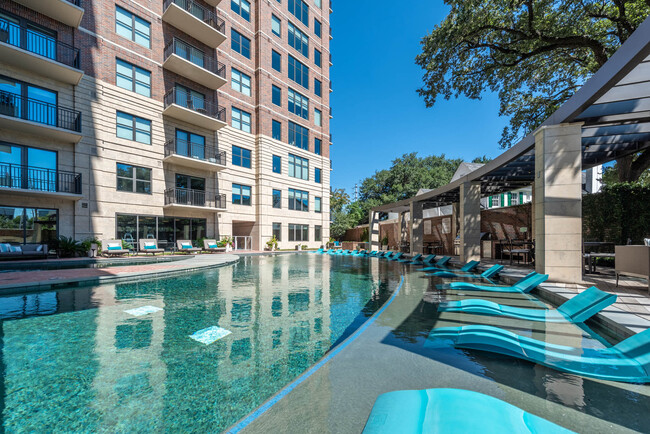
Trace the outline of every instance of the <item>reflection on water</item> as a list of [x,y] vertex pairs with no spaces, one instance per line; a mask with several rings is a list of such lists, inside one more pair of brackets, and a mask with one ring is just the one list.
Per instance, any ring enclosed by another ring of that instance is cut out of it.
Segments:
[[[219,431],[234,423],[263,402],[321,358],[335,343],[347,336],[378,308],[386,297],[389,274],[374,262],[318,255],[243,258],[237,265],[175,278],[2,298],[0,302],[1,369],[5,399],[1,401],[4,430],[113,431]],[[233,333],[209,346],[188,338],[194,332],[216,325]],[[153,306],[163,310],[137,317],[124,312],[141,306]]]

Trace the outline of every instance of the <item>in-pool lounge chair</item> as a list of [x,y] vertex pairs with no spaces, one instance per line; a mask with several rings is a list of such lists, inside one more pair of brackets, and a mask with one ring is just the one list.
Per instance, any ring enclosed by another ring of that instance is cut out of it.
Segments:
[[397,252],[391,257],[386,259],[393,261],[399,260],[404,254],[401,252]]
[[418,254],[409,259],[399,259],[398,262],[409,264],[419,263],[420,260],[422,256],[422,254]]
[[203,251],[210,252],[224,252],[226,251],[226,247],[218,247],[218,243],[217,243],[216,239],[205,239],[203,243]]
[[417,262],[419,263],[413,265],[431,265],[432,262],[436,257],[438,255],[434,254],[429,254],[429,255]]
[[498,327],[485,325],[469,325],[467,326],[438,328],[433,330],[425,343],[425,347],[432,348],[448,347],[450,343],[456,347],[493,352],[530,361],[561,371],[604,380],[635,383],[650,383],[650,328],[624,340],[612,347],[601,349],[572,347],[554,344],[523,336]]
[[497,274],[503,270],[504,266],[499,264],[496,264],[491,267],[480,274],[477,274],[469,272],[465,272],[461,270],[457,272],[447,271],[437,271],[431,274],[427,274],[428,276],[432,276],[449,278],[453,277],[462,278],[482,278],[489,279]]
[[[473,270],[477,268],[480,262],[478,261],[469,261],[457,271],[443,270],[439,270],[432,274],[426,274],[430,276],[436,275],[434,276],[438,277],[457,277],[463,273],[468,273],[466,274],[472,273]],[[427,271],[426,267],[424,270]]]
[[540,274],[533,272],[520,280],[512,286],[480,285],[467,282],[453,282],[448,284],[438,285],[436,289],[472,290],[496,292],[524,293],[528,293],[542,283],[548,280],[549,276]]
[[363,434],[428,433],[448,434],[469,433],[494,434],[511,433],[536,433],[563,434],[572,432],[499,399],[473,391],[456,389],[440,388],[438,389],[395,391],[382,394],[377,398],[364,429]]
[[190,240],[177,240],[177,248],[179,252],[196,253],[200,252],[202,250],[199,248],[194,248]]
[[139,252],[147,254],[151,253],[155,256],[156,253],[164,253],[164,249],[159,248],[157,239],[139,239]]
[[556,309],[534,309],[522,308],[499,304],[487,300],[477,299],[467,299],[440,303],[438,310],[442,312],[458,312],[498,316],[503,316],[527,320],[543,322],[571,322],[576,323],[583,322],[615,302],[618,296],[604,292],[595,287],[590,287],[564,303]]
[[102,254],[107,256],[124,255],[124,254],[129,255],[130,251],[122,248],[122,240],[102,240]]
[[380,252],[377,257],[388,258],[394,253],[391,251],[388,251],[384,252]]
[[[452,258],[448,256],[444,256],[435,262],[433,266],[429,267],[425,267],[419,271],[447,271],[446,267],[448,263],[451,259]],[[441,268],[444,267],[446,268]]]

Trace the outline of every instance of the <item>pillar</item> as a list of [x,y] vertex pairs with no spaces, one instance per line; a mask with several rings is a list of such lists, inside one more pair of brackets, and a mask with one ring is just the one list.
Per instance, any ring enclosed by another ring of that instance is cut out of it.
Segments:
[[455,240],[459,233],[460,223],[459,218],[460,212],[459,203],[453,203],[452,205],[451,226],[451,230],[450,251],[444,253],[451,255],[456,255],[455,248]]
[[548,274],[552,280],[570,283],[582,282],[582,166],[581,123],[573,123],[541,127],[535,133],[535,158],[534,209],[535,223],[534,227],[536,272]]
[[480,182],[466,182],[460,185],[460,200],[459,204],[460,212],[460,261],[463,263],[472,260],[480,260],[481,211],[480,201],[481,197],[481,186]]
[[412,256],[423,253],[423,240],[424,236],[423,213],[423,202],[410,202],[410,215],[411,219],[409,227],[410,231],[410,255]]
[[380,250],[380,236],[379,219],[379,215],[380,214],[371,209],[369,219],[369,246],[370,250]]

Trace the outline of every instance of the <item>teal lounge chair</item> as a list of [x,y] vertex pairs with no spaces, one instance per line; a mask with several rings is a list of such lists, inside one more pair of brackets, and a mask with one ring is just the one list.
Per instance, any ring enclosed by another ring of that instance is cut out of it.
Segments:
[[323,248],[319,248],[316,252],[316,253],[320,253],[320,254],[324,253],[324,249]]
[[385,258],[390,258],[390,257],[393,253],[392,251],[388,251],[384,253],[382,254],[384,255],[380,254],[379,256]]
[[409,264],[417,263],[419,262],[421,257],[422,257],[422,254],[418,254],[409,259],[399,259],[398,262]]
[[442,312],[457,312],[510,317],[527,320],[543,322],[571,322],[576,323],[585,321],[616,301],[617,296],[602,291],[593,286],[564,303],[556,309],[528,309],[498,304],[490,301],[479,299],[467,299],[459,301],[453,301],[440,304],[438,310]]
[[446,267],[446,266],[451,259],[452,258],[448,256],[444,256],[437,261],[435,263],[432,267],[427,267],[420,270],[421,271],[446,271],[443,269],[439,267]]
[[444,271],[438,271],[431,274],[427,274],[427,276],[432,276],[450,278],[450,277],[467,278],[482,278],[489,279],[497,274],[504,269],[504,265],[496,264],[491,267],[485,271],[481,274],[476,274],[464,272],[462,270],[458,272]]
[[441,388],[437,389],[396,391],[382,394],[377,398],[362,434],[427,433],[449,434],[466,433],[498,434],[507,433],[544,433],[555,434],[572,432],[553,423],[491,396],[468,390]]
[[548,280],[549,276],[536,273],[532,273],[527,276],[516,283],[512,286],[479,285],[467,282],[454,282],[447,284],[437,286],[438,289],[471,290],[497,292],[524,293],[528,293],[540,284]]
[[628,338],[612,347],[601,349],[571,347],[549,343],[520,335],[498,327],[485,325],[470,325],[457,327],[445,327],[432,330],[424,347],[431,348],[448,347],[450,343],[457,347],[487,351],[523,359],[561,371],[598,379],[632,383],[650,383],[650,328]]
[[393,261],[399,260],[404,254],[401,252],[397,252],[391,257],[386,259]]
[[[436,267],[428,267],[423,269],[423,271],[439,271],[440,274],[435,274],[439,277],[456,277],[457,273],[447,270],[441,270]],[[468,261],[464,266],[460,268],[459,273],[470,273],[481,263],[478,261]],[[432,275],[431,273],[427,275]]]
[[374,250],[370,252],[369,255],[370,256],[374,257],[375,255],[376,257],[379,252],[377,251],[374,251]]
[[430,254],[419,262],[423,265],[430,265],[432,261],[436,258],[437,255],[433,254]]

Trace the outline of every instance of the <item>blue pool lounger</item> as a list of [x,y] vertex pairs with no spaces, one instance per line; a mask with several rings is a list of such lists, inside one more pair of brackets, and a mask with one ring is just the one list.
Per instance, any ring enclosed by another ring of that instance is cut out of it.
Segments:
[[473,271],[480,263],[479,261],[469,261],[457,272],[453,272],[449,270],[443,270],[436,267],[428,267],[423,269],[422,271],[439,271],[443,273],[448,273],[446,274],[442,274],[438,277],[454,277],[458,275],[455,273],[469,273]]
[[616,295],[604,292],[595,287],[591,287],[564,303],[556,309],[535,309],[521,308],[498,304],[490,301],[479,299],[468,299],[441,303],[437,309],[441,312],[457,312],[510,317],[527,320],[545,322],[583,322],[612,304],[616,301]]
[[436,271],[443,270],[445,269],[439,267],[446,267],[446,266],[451,259],[452,258],[448,256],[444,256],[435,262],[433,266],[429,267],[425,267],[419,271]]
[[650,328],[628,338],[614,346],[603,349],[579,348],[554,344],[519,335],[499,327],[484,325],[471,325],[458,327],[445,327],[432,330],[424,347],[433,348],[448,346],[450,341],[455,347],[488,351],[526,360],[558,370],[583,376],[605,380],[634,383],[650,383]]
[[386,259],[392,260],[390,261],[395,261],[400,259],[404,254],[401,252],[397,252],[391,257]]
[[515,433],[573,433],[562,427],[491,396],[467,390],[440,388],[436,389],[395,391],[382,394],[377,398],[362,434],[404,434],[427,433],[447,434],[470,433],[492,434]]
[[503,270],[504,266],[499,264],[496,264],[491,267],[480,274],[476,274],[460,272],[442,271],[438,271],[431,274],[427,274],[427,276],[444,277],[474,278],[479,278],[490,279]]
[[419,263],[420,260],[422,256],[422,254],[418,254],[409,259],[399,259],[398,262],[409,264],[414,263]]
[[454,282],[437,286],[438,289],[471,290],[496,292],[528,293],[542,283],[548,280],[549,276],[536,273],[533,272],[528,275],[513,285],[509,286],[479,285],[467,282]]

